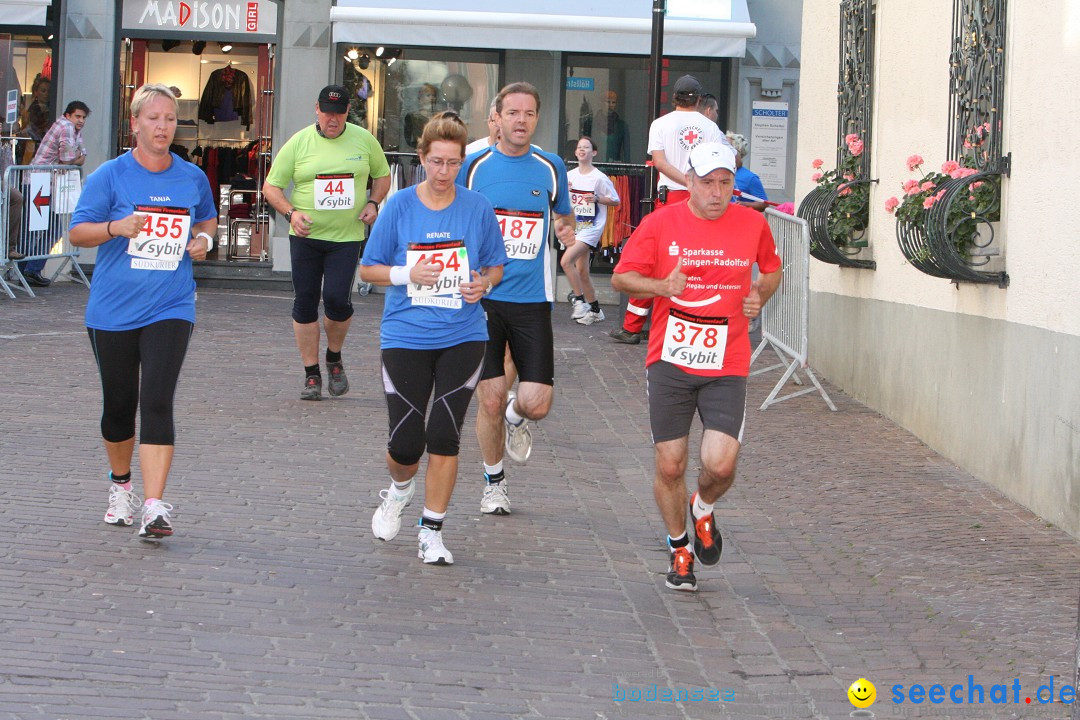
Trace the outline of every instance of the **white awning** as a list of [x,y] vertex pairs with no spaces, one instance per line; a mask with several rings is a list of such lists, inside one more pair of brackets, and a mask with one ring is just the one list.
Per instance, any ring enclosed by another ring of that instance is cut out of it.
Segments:
[[0,25],[37,25],[44,26],[46,22],[47,9],[51,4],[51,0],[0,0]]
[[[417,1],[410,2],[411,8],[391,7],[389,0],[384,0],[382,7],[371,7],[373,0],[339,0],[330,15],[334,42],[373,45],[539,50],[587,53],[649,55],[651,43],[651,3],[631,0],[620,3],[627,10],[636,12],[635,16],[588,13],[587,3],[576,2],[574,11],[562,12],[549,1],[543,9],[531,8],[529,12],[506,12],[451,9],[453,2],[443,2],[439,8],[416,9]],[[723,57],[743,57],[747,39],[756,36],[756,26],[750,22],[745,0],[729,0],[732,8],[726,19],[699,19],[665,18],[664,56]]]

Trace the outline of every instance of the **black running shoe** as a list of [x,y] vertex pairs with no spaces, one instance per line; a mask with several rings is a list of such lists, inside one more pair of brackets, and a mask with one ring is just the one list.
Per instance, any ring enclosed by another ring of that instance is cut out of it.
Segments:
[[632,333],[621,327],[609,332],[609,336],[619,343],[630,344],[636,345],[640,343],[642,339],[642,333]]
[[331,396],[340,396],[346,394],[349,390],[349,385],[347,377],[343,368],[343,363],[340,361],[336,362],[327,362],[327,371],[329,376],[328,385],[328,391]]
[[[696,556],[704,566],[714,566],[719,562],[722,552],[723,544],[720,532],[716,525],[714,515],[710,514],[694,521],[695,536],[694,541],[694,551]],[[693,519],[693,501],[691,501],[691,516]]]
[[694,557],[688,547],[672,548],[670,569],[666,577],[666,587],[682,591],[697,591],[697,584],[693,569],[694,565]]
[[317,401],[321,399],[322,379],[320,375],[313,374],[306,376],[303,388],[301,392],[301,399]]

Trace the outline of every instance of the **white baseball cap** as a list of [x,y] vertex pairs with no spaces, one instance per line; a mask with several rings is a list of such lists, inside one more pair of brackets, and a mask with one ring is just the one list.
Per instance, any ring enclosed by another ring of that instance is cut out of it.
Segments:
[[700,144],[692,149],[689,158],[689,165],[698,177],[703,177],[719,169],[725,169],[734,174],[736,170],[736,160],[734,151],[729,144],[714,142]]

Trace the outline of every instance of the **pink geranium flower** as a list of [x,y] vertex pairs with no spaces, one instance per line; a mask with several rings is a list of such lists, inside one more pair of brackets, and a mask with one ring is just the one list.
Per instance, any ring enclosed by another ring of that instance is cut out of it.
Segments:
[[891,197],[886,200],[885,205],[885,209],[889,214],[893,213],[900,203],[899,199],[895,197]]
[[912,179],[906,180],[903,185],[903,188],[905,195],[910,195],[917,194],[920,190],[920,186],[918,180]]
[[852,155],[857,157],[863,152],[864,146],[863,142],[857,139],[853,141],[848,143],[848,147],[849,151]]
[[941,168],[941,172],[947,174],[951,174],[957,170],[960,166],[958,162],[954,160],[949,160],[942,164]]
[[859,136],[853,133],[845,135],[845,143],[850,146],[854,142],[860,141]]
[[823,160],[821,159],[815,159],[812,163],[812,167],[815,169],[820,169],[823,165]]
[[817,172],[812,174],[811,179],[815,183],[820,181],[823,177],[823,173],[819,172]]
[[850,187],[845,186],[838,192],[838,196],[845,196],[850,195],[852,191]]
[[923,208],[929,210],[936,202],[938,198],[935,196],[930,196],[925,199],[923,203]]
[[907,160],[907,166],[909,171],[914,171],[918,167],[924,162],[923,158],[919,155],[916,154],[911,156]]
[[935,186],[933,182],[929,181],[921,183],[920,190],[921,192],[925,192],[934,189]]
[[958,167],[949,173],[950,177],[955,178],[961,178],[970,176],[975,174],[978,172],[976,169],[964,167]]

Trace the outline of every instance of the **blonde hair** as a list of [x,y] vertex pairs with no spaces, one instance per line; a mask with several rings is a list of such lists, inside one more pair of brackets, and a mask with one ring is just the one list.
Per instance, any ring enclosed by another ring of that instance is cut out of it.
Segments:
[[436,141],[445,141],[459,144],[463,158],[465,147],[468,141],[468,131],[463,121],[455,111],[444,111],[433,116],[424,126],[421,137],[417,145],[417,149],[420,154],[426,155],[432,143]]
[[176,97],[172,92],[168,86],[158,83],[152,84],[144,84],[135,91],[130,106],[130,113],[132,117],[137,117],[145,105],[151,101],[156,97],[160,96],[167,97],[174,105],[178,110],[178,103]]
[[732,132],[727,132],[726,136],[736,153],[740,156],[744,158],[749,154],[749,143],[744,135]]

